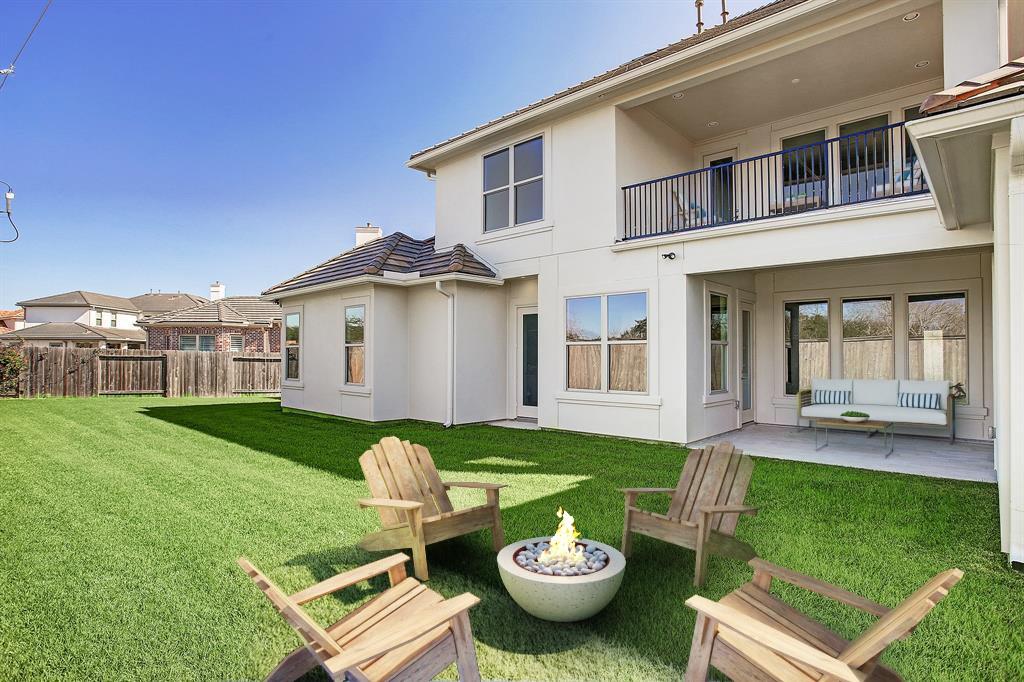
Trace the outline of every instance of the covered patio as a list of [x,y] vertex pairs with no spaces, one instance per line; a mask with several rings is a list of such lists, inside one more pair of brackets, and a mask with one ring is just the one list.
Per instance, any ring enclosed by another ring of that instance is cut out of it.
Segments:
[[[945,438],[896,434],[893,453],[887,457],[881,434],[869,438],[865,432],[829,430],[829,446],[816,449],[814,428],[751,423],[739,429],[688,444],[690,448],[727,440],[751,455],[770,458],[951,479],[995,483],[993,445],[989,442],[961,440],[951,443]],[[823,433],[818,432],[818,445],[824,441]]]

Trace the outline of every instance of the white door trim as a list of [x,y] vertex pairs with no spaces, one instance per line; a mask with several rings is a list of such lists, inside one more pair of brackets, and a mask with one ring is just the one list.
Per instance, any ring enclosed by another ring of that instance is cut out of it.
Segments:
[[[739,309],[740,331],[738,342],[741,346],[737,364],[737,396],[739,403],[739,426],[756,420],[756,371],[755,367],[756,357],[756,339],[755,306],[751,302],[741,300]],[[750,405],[749,409],[743,409],[743,355],[747,356],[750,388]],[[748,312],[748,325],[743,323],[744,312]],[[745,343],[745,339],[749,339],[749,344]]]
[[517,306],[516,310],[515,375],[515,386],[516,396],[515,400],[516,410],[516,416],[536,419],[538,415],[538,407],[523,405],[523,373],[524,369],[523,362],[523,316],[530,314],[537,315],[537,306]]

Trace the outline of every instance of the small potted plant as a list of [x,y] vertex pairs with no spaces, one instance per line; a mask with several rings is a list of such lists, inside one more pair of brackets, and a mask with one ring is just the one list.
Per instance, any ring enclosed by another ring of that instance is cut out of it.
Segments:
[[863,412],[850,410],[844,412],[840,415],[843,420],[848,422],[855,423],[864,422],[869,418],[869,414]]

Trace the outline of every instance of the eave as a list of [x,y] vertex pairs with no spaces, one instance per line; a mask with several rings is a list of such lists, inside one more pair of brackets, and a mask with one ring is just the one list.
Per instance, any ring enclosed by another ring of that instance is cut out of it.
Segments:
[[285,299],[366,284],[402,287],[409,287],[430,284],[439,281],[455,281],[497,286],[504,285],[504,279],[454,273],[445,273],[424,277],[384,277],[377,275],[366,275],[353,278],[280,292],[265,294],[260,297],[265,300],[276,302]]

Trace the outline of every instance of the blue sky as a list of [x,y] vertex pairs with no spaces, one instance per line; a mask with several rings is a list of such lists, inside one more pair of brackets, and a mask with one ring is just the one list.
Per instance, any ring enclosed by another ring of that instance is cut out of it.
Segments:
[[[0,245],[0,308],[11,308],[18,300],[76,289],[130,296],[152,289],[206,294],[213,280],[225,281],[229,295],[253,294],[352,245],[352,228],[367,221],[422,237],[434,232],[433,184],[403,165],[410,153],[693,32],[693,2],[379,2],[95,2],[56,0],[0,95],[0,178],[16,188],[15,218],[24,236],[14,244]],[[9,61],[41,9],[42,1],[8,0],[0,11],[0,61]],[[733,15],[762,3],[731,1]]]

